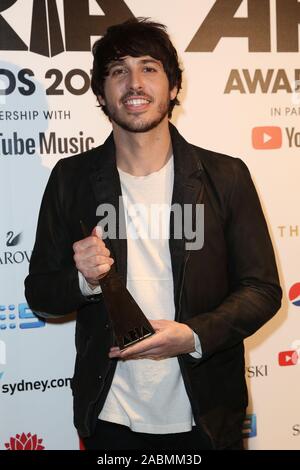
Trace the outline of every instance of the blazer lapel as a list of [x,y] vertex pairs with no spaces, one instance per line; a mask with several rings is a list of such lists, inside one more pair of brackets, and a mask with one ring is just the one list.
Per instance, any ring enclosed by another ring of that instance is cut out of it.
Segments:
[[[111,220],[112,226],[104,228],[109,231],[108,237],[104,240],[106,245],[115,261],[114,266],[117,272],[119,272],[126,285],[127,273],[127,245],[125,225],[125,216],[121,196],[121,188],[119,176],[116,165],[115,152],[115,147],[112,132],[95,157],[90,174],[90,179],[91,185],[97,205],[97,210],[101,209],[111,208],[111,215],[116,214]],[[98,222],[107,217],[107,213],[103,213],[102,216],[97,216]]]
[[[187,143],[172,124],[170,124],[170,131],[171,135],[174,159],[174,182],[172,200],[172,206],[180,205],[182,217],[180,222],[176,219],[175,221],[171,210],[170,227],[170,233],[169,246],[171,258],[173,276],[175,305],[178,307],[180,291],[181,281],[183,281],[183,271],[185,258],[187,253],[185,245],[188,240],[185,239],[184,222],[184,215],[185,205],[191,205],[194,212],[196,203],[201,203],[198,200],[203,184],[201,180],[201,174],[203,169],[202,164],[199,158],[191,145]],[[174,222],[181,223],[180,229],[174,226]],[[176,234],[183,234],[179,239]]]

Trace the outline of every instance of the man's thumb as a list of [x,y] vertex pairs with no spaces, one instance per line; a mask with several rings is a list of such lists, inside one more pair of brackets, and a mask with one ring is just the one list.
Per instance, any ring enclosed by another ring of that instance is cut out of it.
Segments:
[[98,225],[97,226],[96,225],[92,231],[91,235],[94,236],[99,237],[97,238],[102,239],[102,233],[103,235],[102,227]]

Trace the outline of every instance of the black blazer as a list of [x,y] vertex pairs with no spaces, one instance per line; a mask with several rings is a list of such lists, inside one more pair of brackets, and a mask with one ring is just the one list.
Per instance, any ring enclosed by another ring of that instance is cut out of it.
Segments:
[[[280,307],[281,293],[272,246],[259,200],[246,165],[241,160],[202,149],[186,142],[171,123],[170,127],[174,156],[174,183],[172,203],[188,204],[204,203],[204,247],[199,250],[186,251],[185,240],[174,238],[172,220],[170,226],[170,249],[173,273],[176,320],[187,324],[200,336],[203,353],[202,359],[196,359],[188,354],[177,356],[196,423],[209,438],[214,448],[224,448],[240,438],[247,402],[247,393],[244,371],[244,354],[243,339],[251,335],[275,314]],[[115,159],[114,141],[112,133],[103,145],[77,156],[60,160],[53,169],[42,200],[35,244],[30,264],[30,270],[25,282],[25,294],[30,307],[44,317],[58,316],[77,311],[76,332],[75,338],[77,353],[72,387],[74,398],[74,422],[82,438],[91,435],[113,379],[117,360],[108,358],[108,352],[113,342],[112,330],[101,295],[89,297],[82,296],[79,286],[77,269],[74,264],[72,244],[83,237],[79,221],[83,219],[91,230],[97,224],[96,209],[99,204],[109,203],[118,208],[121,189]],[[116,268],[126,283],[127,261],[127,239],[110,239],[105,241],[115,260]]]

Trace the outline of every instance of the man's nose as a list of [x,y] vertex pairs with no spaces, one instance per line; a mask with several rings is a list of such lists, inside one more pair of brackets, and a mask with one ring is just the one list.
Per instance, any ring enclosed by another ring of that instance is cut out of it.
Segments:
[[128,75],[128,86],[133,89],[139,89],[143,87],[143,78],[141,72],[137,70],[131,70],[129,74]]

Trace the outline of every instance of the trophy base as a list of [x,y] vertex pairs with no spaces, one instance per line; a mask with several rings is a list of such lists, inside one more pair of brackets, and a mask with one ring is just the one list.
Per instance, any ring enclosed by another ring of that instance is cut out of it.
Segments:
[[134,329],[129,332],[124,336],[117,336],[116,340],[120,350],[123,350],[130,346],[131,346],[151,336],[155,333],[155,331],[147,330],[146,327],[142,327],[141,329],[139,328]]

